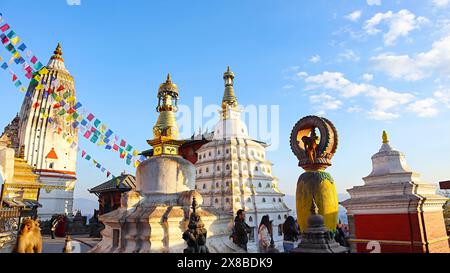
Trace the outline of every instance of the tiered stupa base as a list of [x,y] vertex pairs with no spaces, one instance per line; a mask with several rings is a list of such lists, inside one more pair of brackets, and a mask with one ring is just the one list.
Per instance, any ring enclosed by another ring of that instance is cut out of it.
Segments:
[[[183,232],[187,229],[187,225],[189,221],[189,207],[173,206],[144,206],[139,205],[131,209],[121,208],[108,214],[101,216],[100,220],[105,224],[106,228],[102,231],[103,239],[91,252],[112,253],[182,253],[186,246],[186,244],[182,237]],[[212,253],[234,252],[240,251],[230,240],[229,237],[231,230],[232,216],[228,215],[220,215],[216,212],[211,212],[204,209],[199,209],[198,212],[208,231],[207,246]]]

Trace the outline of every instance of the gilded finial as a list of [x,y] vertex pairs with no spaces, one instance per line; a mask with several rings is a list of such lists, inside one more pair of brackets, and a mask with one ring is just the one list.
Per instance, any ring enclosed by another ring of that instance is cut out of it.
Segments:
[[171,81],[171,77],[170,73],[168,73],[166,81],[166,83],[169,83],[173,81]]
[[225,88],[223,97],[222,102],[222,108],[224,112],[228,106],[235,108],[238,106],[237,99],[234,92],[234,86],[233,88],[234,82],[234,73],[231,71],[229,66],[228,66],[226,71],[223,76],[223,78],[225,82]]
[[315,201],[314,196],[312,199],[311,210],[310,210],[312,215],[318,215],[319,211],[319,209]]
[[382,138],[383,144],[385,144],[389,143],[388,135],[386,131],[384,129],[383,131]]
[[63,61],[64,61],[62,57],[63,53],[62,51],[61,44],[58,42],[57,46],[53,53],[55,54],[50,58],[53,59],[57,59]]

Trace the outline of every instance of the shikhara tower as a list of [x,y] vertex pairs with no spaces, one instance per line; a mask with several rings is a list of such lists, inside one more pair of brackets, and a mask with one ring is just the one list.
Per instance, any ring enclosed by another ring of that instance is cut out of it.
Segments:
[[278,179],[272,175],[272,163],[266,159],[265,149],[268,145],[260,141],[253,140],[249,137],[246,124],[241,120],[241,111],[238,107],[238,103],[234,90],[234,73],[228,68],[224,75],[225,87],[219,121],[215,126],[213,140],[197,150],[198,160],[195,165],[197,174],[196,187],[203,197],[204,206],[209,206],[235,214],[240,209],[245,209],[247,216],[246,222],[255,229],[250,239],[257,242],[257,229],[263,216],[268,215],[273,222],[274,230],[274,241],[282,240],[280,233],[281,227],[288,215],[290,210],[283,201],[284,195],[278,188]]
[[[19,132],[20,146],[25,160],[33,167],[40,180],[45,186],[41,189],[39,201],[43,206],[38,212],[41,219],[46,219],[55,214],[72,214],[73,206],[73,192],[76,180],[76,170],[77,148],[70,142],[77,141],[77,129],[73,128],[71,122],[66,119],[66,115],[57,115],[61,108],[54,107],[55,102],[52,98],[53,91],[65,98],[75,98],[74,80],[65,66],[60,43],[56,49],[47,66],[49,73],[42,76],[41,82],[31,82],[23,103],[20,114],[20,127]],[[71,108],[74,100],[66,99],[68,103]],[[60,87],[64,85],[64,91]],[[72,139],[69,143],[67,139]]]

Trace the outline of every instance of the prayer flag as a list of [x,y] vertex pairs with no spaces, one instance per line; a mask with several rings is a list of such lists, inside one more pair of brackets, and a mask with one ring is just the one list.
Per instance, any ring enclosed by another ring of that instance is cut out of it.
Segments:
[[42,67],[44,68],[40,69],[38,73],[41,75],[44,75],[49,73],[49,71],[46,67]]
[[128,152],[132,152],[130,151],[134,148],[132,146],[128,144],[126,148],[127,153]]
[[12,42],[15,46],[16,45],[20,42],[20,38],[17,36],[13,38],[11,38],[11,44]]
[[87,118],[87,120],[91,122],[94,118],[94,115],[91,113],[90,113]]
[[8,43],[9,41],[10,40],[6,37],[7,36],[3,34],[0,36],[1,38],[2,44],[4,44],[4,45]]
[[121,148],[122,147],[125,147],[126,145],[126,141],[122,139],[120,143]]
[[35,67],[34,65],[35,70],[40,70],[43,66],[41,62],[40,64],[39,60],[35,65]]
[[79,102],[77,102],[75,106],[73,108],[77,110],[78,109],[83,105]]
[[82,157],[85,157],[86,153],[83,149],[82,153]]
[[88,139],[90,138],[91,134],[91,132],[90,131],[86,131],[86,133],[84,135],[85,138]]
[[91,139],[92,144],[93,143],[96,143],[98,140],[98,136],[94,134]]
[[34,56],[33,56],[30,61],[32,64],[36,64],[37,60],[38,59]]
[[94,122],[94,125],[97,129],[100,124],[102,122],[98,119],[97,118]]
[[18,80],[15,84],[16,87],[22,86],[20,85],[22,84],[20,80]]
[[87,125],[87,122],[84,118],[81,122],[82,125],[85,126]]
[[23,51],[27,48],[25,44],[23,43],[20,45],[19,45],[18,49],[22,51]]
[[2,67],[5,71],[8,67],[8,64],[5,62],[1,65],[1,69]]
[[89,161],[91,158],[91,157],[92,156],[88,155],[84,158]]
[[[16,33],[12,30],[10,30],[10,31],[7,35],[8,39],[9,37],[10,39],[14,37]],[[9,25],[8,28],[9,30]]]
[[108,130],[105,134],[105,135],[108,139],[113,133],[113,130],[112,132],[109,128]]
[[4,24],[4,25],[0,27],[0,29],[3,33],[4,32],[6,31],[10,28],[8,24]]

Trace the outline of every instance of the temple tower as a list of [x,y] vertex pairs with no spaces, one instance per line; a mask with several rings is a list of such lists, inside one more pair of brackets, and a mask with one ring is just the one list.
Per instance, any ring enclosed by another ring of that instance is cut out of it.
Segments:
[[391,147],[387,133],[383,132],[383,142],[380,150],[372,158],[373,171],[364,179],[364,185],[354,187],[348,190],[351,198],[341,203],[347,210],[351,236],[350,242],[353,252],[366,252],[377,251],[383,253],[424,253],[449,252],[449,244],[444,222],[443,211],[443,206],[448,199],[436,194],[436,186],[432,184],[421,181],[419,174],[411,170],[406,162],[404,154]]
[[278,188],[278,179],[272,175],[272,163],[266,159],[266,150],[267,144],[250,138],[245,124],[241,119],[241,111],[238,107],[238,102],[234,89],[234,74],[229,67],[223,75],[225,88],[220,111],[220,119],[215,126],[212,140],[197,150],[198,159],[195,164],[197,173],[196,188],[201,194],[205,205],[234,215],[240,209],[245,209],[247,217],[246,221],[254,230],[250,237],[249,251],[256,251],[257,229],[263,216],[268,215],[273,222],[274,232],[274,241],[282,243],[281,226],[291,211],[284,202],[284,195]]
[[[178,97],[178,88],[172,81],[169,75],[158,91],[158,105],[156,109],[159,114],[158,120],[153,128],[153,139],[147,141],[154,149],[153,155],[138,166],[136,172],[136,188],[122,195],[121,207],[109,213],[100,216],[99,219],[105,224],[105,228],[102,232],[102,241],[90,251],[92,252],[137,253],[151,253],[168,252],[181,253],[186,246],[182,234],[188,229],[190,208],[194,198],[200,207],[203,201],[202,197],[195,189],[195,166],[190,162],[182,158],[178,153],[178,149],[184,141],[178,139],[178,127],[174,114]],[[202,219],[208,234],[208,248],[213,252],[236,252],[237,246],[233,246],[229,239],[230,227],[232,220],[231,215],[224,214],[208,208],[197,208],[196,212]]]
[[39,211],[39,216],[43,219],[47,219],[56,214],[63,214],[72,215],[73,203],[73,192],[76,180],[76,169],[77,149],[67,141],[68,137],[77,143],[77,129],[73,128],[71,122],[67,120],[67,116],[58,114],[62,108],[53,107],[55,103],[54,99],[56,95],[64,98],[68,105],[63,107],[70,109],[75,103],[75,91],[74,80],[65,66],[60,43],[57,47],[47,66],[49,73],[42,75],[40,81],[32,80],[28,88],[20,113],[20,126],[19,133],[21,152],[28,164],[35,168],[35,172],[39,175],[39,180],[44,186],[40,194],[40,201],[43,206]]

